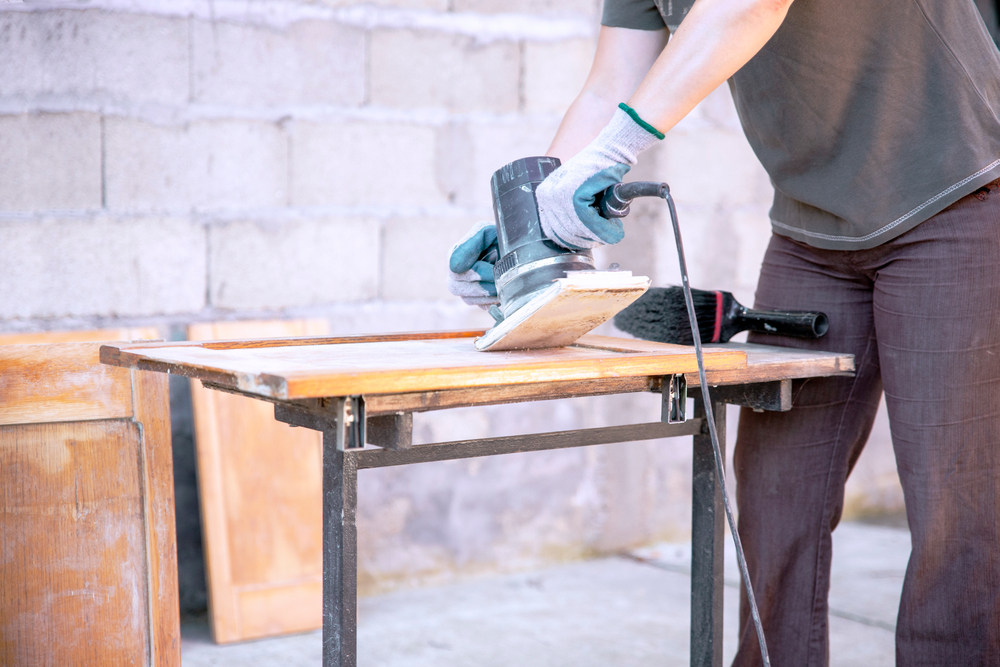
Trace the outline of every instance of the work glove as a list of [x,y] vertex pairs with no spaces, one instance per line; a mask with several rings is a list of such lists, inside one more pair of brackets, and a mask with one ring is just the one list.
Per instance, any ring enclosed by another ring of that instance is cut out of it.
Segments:
[[490,305],[499,303],[493,271],[493,267],[499,255],[496,226],[490,221],[477,222],[452,248],[450,254],[448,288],[451,293],[462,298],[465,303],[486,308]]
[[662,134],[640,120],[630,108],[621,104],[609,123],[589,145],[554,171],[537,187],[536,196],[542,229],[546,236],[561,246],[574,250],[594,248],[599,245],[618,243],[624,236],[623,224],[619,219],[609,219],[602,217],[596,206],[596,197],[610,186],[621,182],[624,176],[636,162],[640,153],[663,138]]

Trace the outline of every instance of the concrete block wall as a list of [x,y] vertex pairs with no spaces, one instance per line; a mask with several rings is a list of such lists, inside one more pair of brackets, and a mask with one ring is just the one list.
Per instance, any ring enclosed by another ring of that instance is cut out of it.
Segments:
[[[346,0],[93,0],[17,3],[0,3],[0,331],[153,325],[174,339],[194,320],[326,317],[334,334],[489,326],[489,317],[447,295],[445,280],[448,248],[474,221],[491,216],[488,180],[493,171],[514,158],[543,153],[590,67],[600,10],[600,0],[383,0],[364,4]],[[361,590],[373,591],[478,572],[518,569],[687,534],[690,454],[680,440],[373,471],[360,476]],[[749,304],[768,235],[769,182],[742,136],[726,88],[715,92],[632,172],[635,177],[670,181],[678,202],[694,284],[728,289]],[[426,441],[656,419],[655,397],[635,396],[418,415],[417,438]],[[599,252],[599,263],[616,262],[663,285],[677,280],[669,220],[655,204],[642,203],[629,220],[626,241]],[[852,491],[857,506],[875,509],[900,505],[882,444],[869,475]]]

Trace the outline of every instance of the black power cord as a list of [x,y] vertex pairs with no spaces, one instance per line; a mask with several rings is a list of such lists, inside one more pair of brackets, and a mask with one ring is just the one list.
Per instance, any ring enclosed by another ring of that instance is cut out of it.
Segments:
[[706,375],[700,334],[689,281],[681,234],[674,202],[667,183],[646,182],[618,183],[607,189],[600,197],[596,205],[605,218],[622,218],[628,214],[630,201],[637,197],[658,197],[664,199],[668,205],[673,228],[685,300],[693,336],[699,374],[701,393],[713,448],[717,475],[721,484],[725,511],[736,549],[737,557],[759,643],[764,667],[771,667],[761,620],[752,587],[742,545],[733,513],[725,481],[725,466],[717,431]]

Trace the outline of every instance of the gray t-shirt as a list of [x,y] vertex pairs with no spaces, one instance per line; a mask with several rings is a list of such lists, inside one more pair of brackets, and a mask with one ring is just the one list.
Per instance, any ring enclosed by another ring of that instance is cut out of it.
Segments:
[[[731,78],[730,85],[745,134],[776,188],[770,219],[775,232],[820,248],[849,250],[874,247],[899,235],[1000,175],[1000,56],[972,0],[796,0],[779,30],[757,55]],[[695,0],[605,0],[603,25],[650,30],[678,27]]]

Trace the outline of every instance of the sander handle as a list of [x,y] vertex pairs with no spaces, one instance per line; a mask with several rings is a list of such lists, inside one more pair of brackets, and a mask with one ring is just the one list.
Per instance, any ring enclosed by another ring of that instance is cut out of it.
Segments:
[[638,181],[627,183],[617,183],[609,187],[597,196],[595,205],[602,216],[608,219],[625,217],[630,213],[630,200],[640,197],[652,197],[663,198],[668,189],[667,183]]

